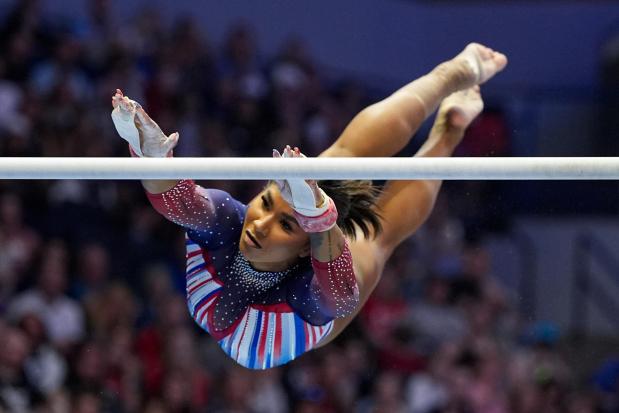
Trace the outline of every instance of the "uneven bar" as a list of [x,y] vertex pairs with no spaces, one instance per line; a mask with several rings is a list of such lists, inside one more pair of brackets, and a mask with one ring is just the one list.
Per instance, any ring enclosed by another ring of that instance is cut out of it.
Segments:
[[184,178],[228,180],[260,180],[293,178],[316,179],[372,179],[376,180],[407,179],[488,180],[619,180],[619,157],[556,157],[470,158],[425,158],[403,157],[381,158],[325,158],[283,159],[261,158],[64,158],[0,157],[0,179],[26,179],[30,180],[49,179],[120,180],[155,179],[180,179]]

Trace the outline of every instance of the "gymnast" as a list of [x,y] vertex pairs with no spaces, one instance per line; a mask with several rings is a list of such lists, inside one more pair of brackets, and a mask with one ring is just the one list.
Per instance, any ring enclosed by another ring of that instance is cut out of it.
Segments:
[[[347,326],[360,310],[379,281],[386,262],[396,247],[420,227],[432,210],[441,182],[436,180],[389,181],[380,192],[368,181],[321,181],[289,179],[270,181],[247,206],[223,191],[202,188],[190,180],[143,180],[142,184],[153,207],[166,218],[185,228],[187,257],[186,278],[187,305],[194,320],[216,340],[227,355],[246,368],[265,369],[281,365],[331,341]],[[333,145],[318,156],[336,157],[392,157],[405,146],[425,119],[438,108],[438,113],[428,138],[415,156],[426,157],[450,157],[467,127],[484,107],[478,87],[505,67],[508,61],[504,55],[473,42],[454,58],[439,65],[426,75],[406,85],[385,99],[364,109],[353,119]],[[179,139],[178,132],[166,136],[140,105],[117,90],[112,99],[112,118],[119,134],[128,141],[132,157],[170,157]],[[274,149],[273,157],[296,158],[304,156],[299,149],[287,146],[281,153]]]

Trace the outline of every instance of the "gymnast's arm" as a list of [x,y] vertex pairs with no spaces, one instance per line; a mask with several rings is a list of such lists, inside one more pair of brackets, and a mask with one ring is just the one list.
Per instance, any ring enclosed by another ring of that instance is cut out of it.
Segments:
[[[287,291],[287,300],[289,304],[299,316],[311,324],[316,325],[323,325],[336,318],[344,317],[353,313],[357,308],[360,301],[359,290],[353,267],[352,255],[340,229],[336,226],[332,229],[323,233],[310,234],[310,239],[312,246],[312,255],[311,259],[313,270],[312,278],[302,277],[294,277],[290,280]],[[335,248],[324,256],[317,256],[315,251],[319,250],[326,251],[326,247]]]
[[[142,184],[146,192],[149,201],[155,210],[167,219],[188,229],[201,231],[208,229],[214,219],[216,209],[213,205],[212,199],[204,188],[198,185],[192,180],[141,180]],[[129,149],[132,156],[137,157],[130,145]]]
[[[324,193],[313,180],[289,179],[273,181],[279,188],[282,198],[292,207],[297,223],[309,236],[311,260],[314,273],[311,280],[301,279],[292,282],[288,294],[288,302],[302,317],[312,324],[321,325],[336,317],[343,317],[354,312],[359,302],[359,292],[352,264],[352,257],[343,233],[337,225],[338,212],[333,200]],[[277,158],[281,156],[299,158],[304,156],[299,149],[287,146],[282,156],[276,149],[272,155]]]
[[[128,98],[119,88],[112,97],[112,119],[119,135],[129,143],[130,154],[134,157],[172,157],[172,149],[177,145],[179,137],[178,132],[166,136],[154,120],[147,114],[139,103]],[[152,194],[160,194],[168,191],[175,187],[180,181],[176,180],[143,180],[142,184],[147,191]]]
[[[207,190],[197,185],[191,180],[183,180],[179,181],[166,181],[170,185],[174,182],[174,185],[162,192],[151,192],[145,184],[145,187],[147,196],[153,208],[167,219],[179,225],[191,230],[204,231],[211,228],[216,220],[217,215],[217,211],[213,201],[214,196],[210,195],[213,190]],[[161,185],[156,189],[161,189],[165,186]]]
[[[207,190],[197,185],[191,180],[143,180],[142,182],[150,202],[157,211],[169,220],[190,230],[207,230],[215,221],[218,215],[234,213],[238,208],[237,202],[221,191]],[[178,132],[166,136],[154,120],[147,114],[139,103],[124,96],[122,90],[118,89],[112,99],[113,110],[111,115],[115,126],[121,137],[129,142],[129,150],[132,157],[171,157],[179,138]],[[217,198],[218,206],[215,207],[213,198]]]
[[313,232],[308,233],[310,240],[312,263],[314,275],[306,292],[317,307],[314,311],[328,318],[344,317],[352,313],[357,308],[359,301],[359,291],[355,274],[354,275],[352,256],[342,230],[335,224],[333,227],[325,231]]
[[320,312],[329,317],[344,317],[354,312],[359,303],[359,290],[353,268],[352,256],[340,227],[336,226],[329,231],[310,234],[310,240],[312,252],[312,265],[315,273],[310,285],[310,294],[318,304]]
[[142,184],[146,191],[151,194],[159,194],[164,193],[170,190],[179,184],[180,180],[141,180]]

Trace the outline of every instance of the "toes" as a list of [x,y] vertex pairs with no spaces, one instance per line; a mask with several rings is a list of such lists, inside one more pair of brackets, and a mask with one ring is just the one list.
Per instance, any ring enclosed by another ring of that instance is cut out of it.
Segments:
[[505,55],[482,46],[477,49],[476,57],[481,68],[481,76],[479,76],[478,83],[483,83],[485,82],[504,69],[507,63],[507,59]]
[[508,61],[507,57],[503,54],[498,52],[495,52],[493,58],[494,61],[499,71],[500,70],[501,70],[507,65]]
[[490,48],[482,44],[473,42],[474,43],[470,43],[465,47],[465,51],[473,53],[480,56],[481,57],[489,58],[492,54],[494,51]]
[[490,60],[494,60],[494,57],[497,52],[496,52],[492,49],[483,45],[475,43],[475,49],[477,50],[477,54],[478,54],[482,61]]
[[482,56],[486,59],[492,59],[495,53],[496,52],[492,49],[484,46],[482,46]]

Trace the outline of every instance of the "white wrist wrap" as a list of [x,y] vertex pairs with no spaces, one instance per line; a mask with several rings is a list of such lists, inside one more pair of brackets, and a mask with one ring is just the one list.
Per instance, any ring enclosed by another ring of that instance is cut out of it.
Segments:
[[120,136],[127,141],[136,155],[140,157],[144,156],[141,150],[140,145],[139,133],[134,121],[135,112],[122,111],[118,105],[117,107],[113,109],[111,116],[116,129]]
[[328,230],[335,226],[338,216],[337,210],[333,201],[323,190],[319,188],[323,202],[317,208],[314,194],[310,186],[302,179],[289,179],[287,181],[290,189],[292,200],[293,214],[303,230],[308,233],[323,232]]
[[333,201],[329,196],[325,198],[324,206],[320,209],[322,213],[316,216],[306,216],[301,214],[295,210],[293,214],[301,227],[306,233],[311,233],[324,232],[329,230],[335,226],[337,222],[338,214],[337,209]]
[[309,185],[302,179],[289,179],[287,180],[290,190],[293,204],[292,206],[294,210],[303,215],[309,217],[313,217],[321,215],[328,207],[326,200],[329,197],[320,189],[322,196],[323,202],[320,207],[316,207],[316,202],[314,194]]

